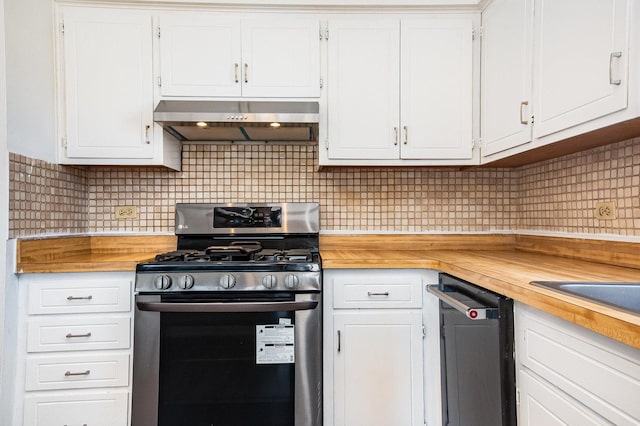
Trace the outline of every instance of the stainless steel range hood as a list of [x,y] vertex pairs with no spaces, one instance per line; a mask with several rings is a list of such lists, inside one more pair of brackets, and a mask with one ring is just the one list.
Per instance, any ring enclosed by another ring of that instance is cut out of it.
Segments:
[[319,102],[299,101],[288,101],[284,102],[270,101],[180,101],[164,100],[159,102],[154,112],[154,121],[159,124],[168,132],[181,141],[199,141],[206,142],[228,141],[313,142],[317,140],[317,126],[319,114]]

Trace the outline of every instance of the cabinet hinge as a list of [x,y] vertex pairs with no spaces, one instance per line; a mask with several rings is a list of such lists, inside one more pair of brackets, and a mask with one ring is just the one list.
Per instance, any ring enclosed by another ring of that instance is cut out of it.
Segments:
[[535,116],[533,115],[531,115],[531,119],[530,121],[532,126],[534,124],[535,120]]
[[325,139],[325,146],[326,150],[329,150],[329,140],[327,139]]
[[319,83],[319,87],[322,89],[324,86],[324,82],[322,78],[321,78]]
[[327,27],[324,32],[324,36],[325,40],[329,41],[329,30]]
[[62,23],[64,22],[60,23],[60,30],[61,34],[64,34],[65,26],[64,28],[64,23]]
[[476,31],[474,28],[472,31],[472,40],[475,40],[476,38]]
[[322,41],[324,37],[324,33],[322,27],[320,27],[319,30],[319,40],[321,40]]
[[66,137],[62,137],[61,139],[62,145],[62,146],[66,151],[67,147],[67,139]]
[[422,324],[422,338],[424,339],[426,336],[426,328],[424,324]]
[[484,37],[484,27],[480,27],[478,31],[478,35],[480,38]]
[[521,398],[520,396],[520,392],[519,388],[516,387],[516,405],[520,405]]
[[157,37],[160,38],[161,36],[161,29],[159,25],[157,28]]
[[162,86],[161,77],[162,76],[158,76],[157,81],[158,87],[161,87]]

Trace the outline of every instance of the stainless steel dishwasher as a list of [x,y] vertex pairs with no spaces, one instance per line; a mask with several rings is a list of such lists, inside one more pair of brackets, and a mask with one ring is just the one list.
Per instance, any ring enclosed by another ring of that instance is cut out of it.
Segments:
[[438,285],[428,285],[426,290],[440,299],[441,361],[443,425],[454,426],[511,426],[516,424],[513,306],[512,300],[447,274],[440,273]]

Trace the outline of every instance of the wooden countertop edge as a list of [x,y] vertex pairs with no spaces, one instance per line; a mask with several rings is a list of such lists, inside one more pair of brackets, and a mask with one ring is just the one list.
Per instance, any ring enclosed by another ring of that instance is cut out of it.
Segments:
[[[429,252],[422,252],[423,259],[387,259],[383,260],[362,258],[358,259],[323,259],[323,269],[390,268],[403,268],[434,269],[450,274],[511,298],[616,340],[633,347],[640,349],[640,317],[621,311],[533,286],[527,282],[514,282],[502,279],[474,270],[471,266],[434,258],[429,258]],[[433,252],[432,256],[437,257],[437,253]]]

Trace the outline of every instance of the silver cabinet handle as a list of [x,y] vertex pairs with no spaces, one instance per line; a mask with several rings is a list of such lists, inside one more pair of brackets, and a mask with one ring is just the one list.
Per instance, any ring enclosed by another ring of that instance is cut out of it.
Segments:
[[214,302],[210,303],[187,303],[141,302],[137,302],[137,308],[142,311],[159,312],[206,312],[210,313],[215,312],[268,312],[313,310],[318,306],[318,301],[292,301],[290,302],[269,302],[223,303]]
[[[81,426],[87,426],[89,425],[85,423]],[[62,425],[65,426],[69,426],[66,424]]]
[[235,83],[239,83],[238,72],[239,68],[239,64],[237,63],[235,63],[234,66],[234,77]]
[[90,374],[90,370],[87,370],[83,372],[76,372],[66,371],[64,375],[67,377],[72,376],[85,376]]
[[69,296],[68,295],[67,300],[71,301],[76,300],[92,300],[92,295],[87,295],[89,296]]
[[75,334],[67,333],[65,337],[69,339],[72,338],[78,338],[91,337],[92,333],[90,332],[83,334]]
[[150,129],[150,125],[146,125],[145,128],[145,142],[146,144],[150,144],[151,143],[149,137]]
[[522,101],[520,104],[520,123],[524,125],[528,125],[529,121],[524,119],[523,116],[523,112],[524,106],[526,106],[528,105],[528,101]]
[[376,296],[389,296],[389,292],[369,292],[367,293],[369,297]]
[[395,127],[393,128],[394,132],[394,145],[398,145],[398,127]]
[[337,352],[341,352],[341,331],[339,330],[337,330],[337,336],[338,340],[337,345]]
[[408,126],[403,126],[404,134],[404,145],[407,145],[408,143]]
[[612,77],[613,69],[612,71],[613,65],[613,59],[615,58],[619,58],[623,55],[621,51],[616,51],[618,52],[613,52],[610,54],[609,71],[609,83],[612,85],[619,85],[621,84],[621,80],[617,79],[618,80],[613,80]]
[[244,65],[244,82],[247,83],[248,83],[248,65],[246,62]]

